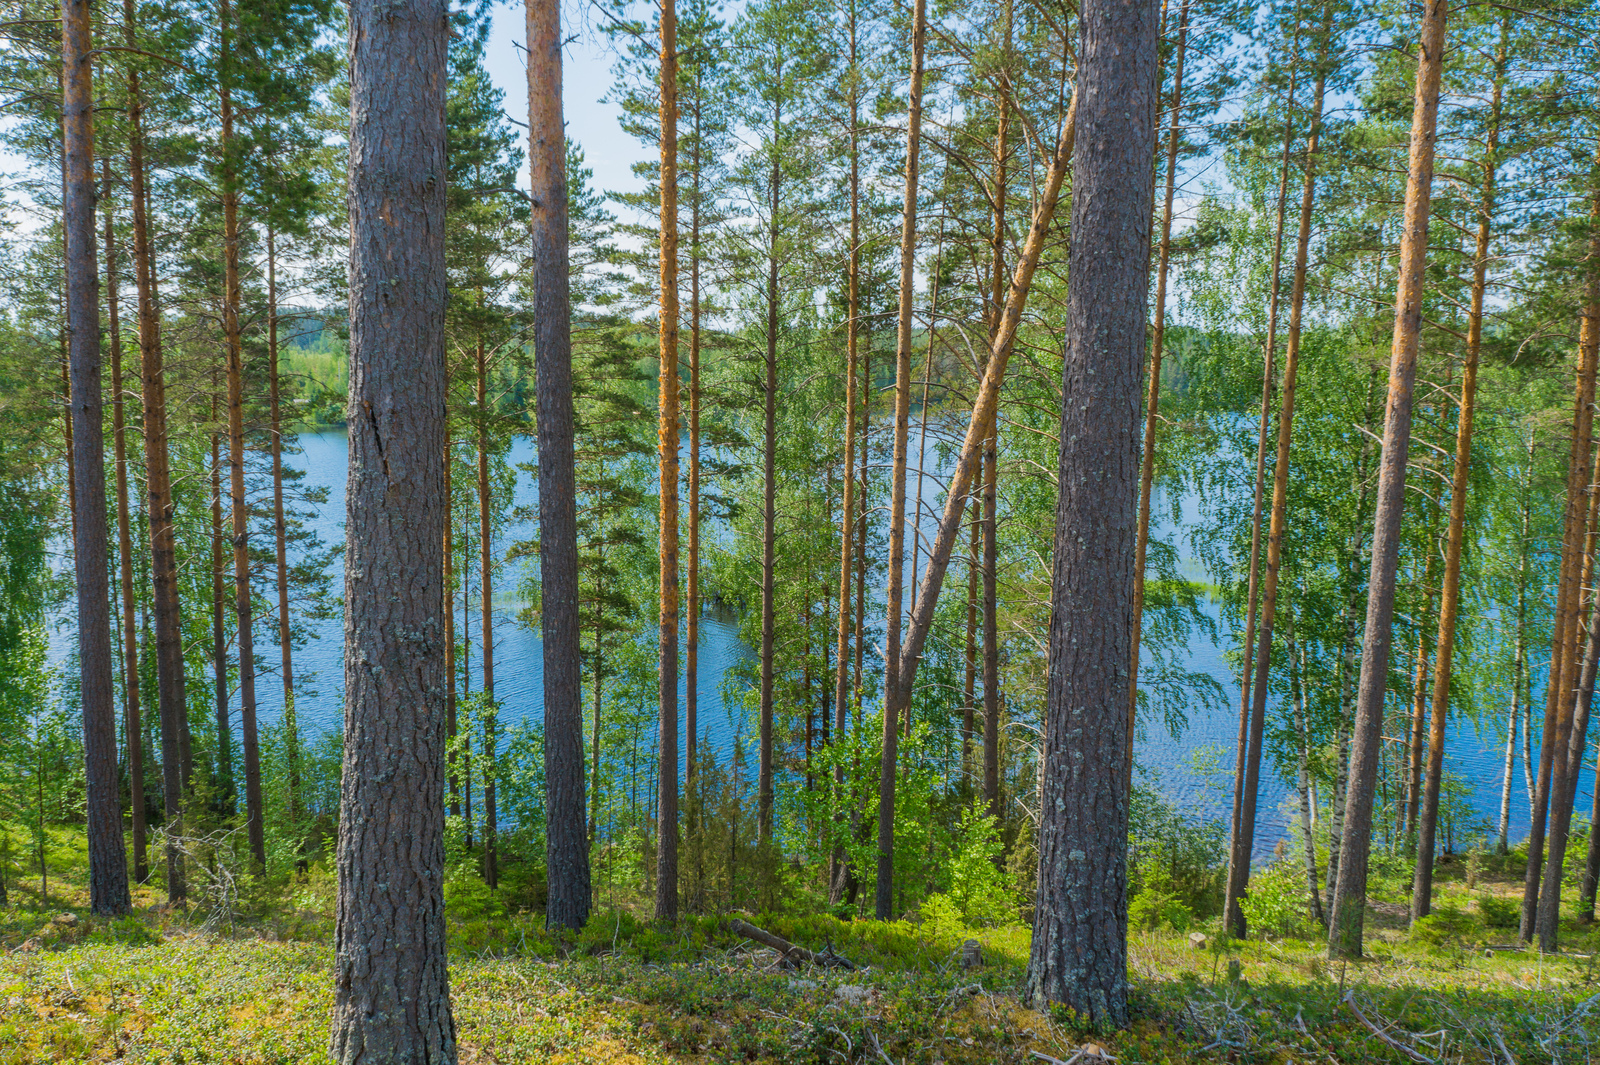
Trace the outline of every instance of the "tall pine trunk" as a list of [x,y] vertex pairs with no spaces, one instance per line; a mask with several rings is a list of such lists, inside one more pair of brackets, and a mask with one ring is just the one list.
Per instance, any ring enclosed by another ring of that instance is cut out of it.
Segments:
[[1036,914],[1023,999],[1038,1008],[1059,1001],[1092,1025],[1120,1027],[1128,1021],[1127,947],[1128,693],[1139,450],[1138,396],[1145,354],[1157,96],[1159,91],[1158,5],[1151,0],[1087,0],[1081,6],[1077,97],[1083,135],[1073,159],[1070,269],[1055,529]]
[[[1581,671],[1566,663],[1561,676],[1578,679],[1576,684],[1567,684],[1561,692],[1553,742],[1546,741],[1551,750],[1551,764],[1546,791],[1549,810],[1548,859],[1537,904],[1535,924],[1541,951],[1552,952],[1558,950],[1560,892],[1578,775],[1586,748],[1587,727],[1594,682],[1595,654],[1600,651],[1600,615],[1590,616]],[[1583,364],[1594,368],[1600,348],[1600,228],[1591,239],[1589,273],[1580,338]],[[1592,548],[1596,493],[1594,473],[1583,487],[1583,495],[1589,498],[1587,547]],[[1589,584],[1590,554],[1586,551],[1580,564],[1583,571],[1576,594],[1580,600]],[[1574,660],[1581,619],[1575,610],[1571,623],[1573,635],[1569,659]],[[1535,856],[1530,842],[1529,879],[1524,888],[1537,885]],[[1594,191],[1591,222],[1600,225],[1600,187]],[[1600,609],[1600,596],[1594,596],[1595,606]],[[1588,394],[1592,397],[1595,389],[1591,382]]]
[[893,861],[895,818],[895,795],[900,717],[909,711],[909,689],[902,692],[898,679],[902,627],[906,514],[906,490],[915,263],[926,18],[926,0],[915,0],[912,25],[906,162],[900,250],[894,420],[891,465],[891,495],[889,515],[889,561],[886,596],[885,671],[882,755],[879,794],[875,913],[880,921],[893,917]]
[[[678,107],[678,71],[675,0],[662,0],[660,19],[660,192],[659,423],[660,497],[659,730],[660,752],[656,908],[657,919],[676,920],[678,907],[678,739],[679,527],[678,487],[680,438],[678,351],[679,342],[677,141]],[[768,798],[768,832],[770,836],[770,802]],[[770,754],[767,781],[770,790]]]
[[[481,725],[483,733],[482,764],[485,854],[483,867],[486,884],[492,889],[497,886],[498,872],[496,791],[497,711],[494,691],[493,574],[493,505],[489,482],[487,358],[486,346],[480,333],[474,348],[476,380],[476,488],[478,496],[481,672]],[[483,298],[481,288],[476,297],[481,311]]]
[[[775,544],[777,357],[779,306],[778,279],[778,214],[781,202],[782,166],[777,154],[782,127],[782,97],[774,102],[768,195],[767,258],[763,395],[761,620],[757,826],[759,840],[763,845],[771,839],[773,828],[774,786],[774,709],[773,705],[775,638]],[[782,61],[777,68],[781,79]]]
[[240,240],[238,178],[234,158],[234,113],[231,96],[231,43],[233,31],[230,0],[222,0],[219,6],[221,42],[219,93],[221,131],[224,292],[222,315],[227,364],[227,403],[229,454],[229,484],[242,743],[244,764],[247,830],[252,858],[257,870],[265,870],[264,814],[256,710],[249,530],[250,508],[246,491],[245,472],[243,349],[240,320],[241,288],[239,265]]
[[342,1065],[371,1061],[453,1065],[458,1055],[449,995],[443,897],[445,778],[442,620],[443,524],[449,513],[442,468],[447,390],[443,352],[446,279],[444,248],[447,12],[441,0],[354,0],[350,5],[350,356],[344,671],[346,703],[337,861],[338,893],[331,1057]]
[[[562,91],[563,79],[559,4],[530,0],[525,7],[528,49],[529,155],[533,207],[531,214],[531,252],[535,281],[535,342],[538,433],[541,607],[545,699],[546,853],[549,887],[546,920],[550,926],[578,929],[586,923],[592,905],[584,773],[576,496],[570,322],[568,219]],[[601,631],[596,617],[595,789],[598,796],[601,661]]]
[[[1135,538],[1134,581],[1128,715],[1130,737],[1136,734],[1137,700],[1148,541],[1165,330],[1165,317],[1177,163],[1182,131],[1181,115],[1188,36],[1189,0],[1184,0],[1179,13],[1178,39],[1174,59],[1163,204],[1158,255],[1152,341],[1146,380],[1146,409]],[[1129,742],[1127,767],[1131,781],[1133,745]]]
[[1361,956],[1374,792],[1379,768],[1383,713],[1391,647],[1395,586],[1410,436],[1415,368],[1420,336],[1434,157],[1434,145],[1448,0],[1427,0],[1423,15],[1410,144],[1404,232],[1402,236],[1390,372],[1372,541],[1368,599],[1351,759],[1349,793],[1342,831],[1340,868],[1329,921],[1329,956],[1355,959]]
[[276,232],[269,224],[267,231],[267,336],[270,446],[272,469],[278,640],[280,647],[280,666],[284,697],[283,722],[288,798],[288,813],[292,831],[297,831],[301,813],[300,747],[294,695],[293,651],[289,599],[286,523],[284,505],[284,485],[282,455],[283,439],[278,351],[278,309],[276,279]]
[[[134,255],[137,287],[147,501],[145,509],[150,526],[152,613],[156,647],[157,707],[161,736],[166,846],[166,885],[169,902],[188,897],[183,858],[177,841],[184,831],[183,737],[187,722],[181,617],[177,583],[174,512],[169,463],[164,361],[161,343],[157,277],[149,229],[149,191],[144,158],[143,103],[136,64],[128,67],[130,196],[133,220]],[[123,0],[124,42],[129,49],[137,49],[135,0]]]
[[1271,673],[1272,642],[1287,512],[1288,479],[1310,239],[1314,205],[1332,8],[1325,8],[1303,166],[1304,172],[1281,393],[1273,483],[1259,623],[1255,641],[1251,708],[1237,829],[1232,835],[1224,916],[1231,934],[1242,939],[1248,930],[1240,903],[1247,890],[1253,849],[1267,696]]
[[124,695],[124,739],[129,780],[134,880],[143,884],[149,877],[147,850],[139,661],[127,466],[125,402],[117,245],[110,196],[111,179],[108,160],[102,160],[102,173],[106,191],[104,215],[106,285],[109,335],[111,347],[113,421],[117,509],[118,569],[120,575],[122,655]]
[[[859,118],[860,90],[857,63],[858,42],[856,5],[852,3],[846,13],[849,41],[849,245],[847,259],[847,287],[844,440],[840,540],[839,608],[836,639],[836,667],[833,704],[834,732],[837,742],[844,742],[849,710],[849,639],[854,618],[850,601],[855,513],[855,474],[856,424],[858,401],[858,339],[860,248],[860,199]],[[842,845],[835,845],[830,855],[829,902],[837,906],[843,895],[846,860]],[[844,766],[837,763],[833,777],[834,805],[843,806]],[[834,832],[842,832],[843,818],[836,819]]]
[[[231,818],[237,811],[237,795],[233,769],[233,743],[230,711],[229,654],[226,632],[226,568],[224,547],[221,437],[214,429],[210,434],[210,494],[211,658],[213,678],[213,708],[217,738],[217,784],[221,806]],[[219,400],[217,368],[213,367],[210,394],[210,421],[213,428],[218,424]]]
[[1451,488],[1451,497],[1434,673],[1427,767],[1422,805],[1417,821],[1418,844],[1411,905],[1412,920],[1429,915],[1431,909],[1434,854],[1456,626],[1459,607],[1459,589],[1477,385],[1492,225],[1495,213],[1497,155],[1503,88],[1508,57],[1509,16],[1502,16],[1483,165],[1483,184],[1478,212],[1468,329]]
[[125,914],[131,909],[120,802],[107,549],[109,537],[105,493],[99,282],[96,251],[92,46],[90,0],[62,0],[63,229],[66,245],[66,321],[69,340],[73,491],[73,543],[85,772],[91,910],[97,914]]
[[[1255,644],[1259,602],[1261,546],[1265,497],[1266,458],[1271,404],[1276,378],[1276,336],[1281,288],[1281,266],[1286,216],[1289,163],[1294,131],[1293,123],[1298,71],[1299,22],[1297,8],[1286,103],[1269,282],[1269,298],[1263,361],[1263,374],[1257,440],[1244,636],[1241,653],[1240,699],[1230,829],[1230,839],[1240,838],[1246,766],[1249,759],[1249,729]],[[1231,864],[1227,879],[1232,880]]]

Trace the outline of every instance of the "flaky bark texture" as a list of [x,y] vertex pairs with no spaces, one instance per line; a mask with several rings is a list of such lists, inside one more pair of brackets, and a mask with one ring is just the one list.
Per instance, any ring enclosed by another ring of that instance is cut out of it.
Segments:
[[443,525],[447,514],[443,470],[446,387],[442,337],[445,305],[444,210],[447,13],[443,0],[352,0],[349,17],[351,112],[348,206],[351,232],[350,301],[349,461],[345,577],[345,732],[337,860],[339,877],[332,1054],[337,1063],[455,1063],[457,1039],[449,1001],[442,885],[445,771],[442,560]]
[[90,907],[97,914],[126,914],[131,907],[120,805],[110,619],[103,427],[103,409],[95,202],[93,103],[89,0],[62,0],[63,124],[63,226],[66,245],[66,304],[71,386],[73,541],[87,799],[86,812],[90,875]]
[[586,828],[574,443],[570,324],[568,231],[563,114],[560,8],[553,0],[529,0],[526,6],[530,143],[529,156],[533,195],[531,230],[534,271],[540,525],[541,633],[543,639],[548,896],[545,921],[551,926],[579,929],[587,922],[591,904],[589,856]]
[[1411,432],[1413,389],[1421,325],[1437,112],[1448,0],[1428,0],[1423,14],[1411,136],[1404,232],[1402,236],[1386,414],[1373,530],[1367,616],[1364,631],[1347,801],[1342,833],[1339,873],[1329,924],[1329,955],[1334,958],[1355,958],[1361,955],[1374,791],[1378,774],[1383,715],[1392,637],[1396,571],[1403,513],[1407,457]]
[[[656,917],[675,921],[678,907],[678,745],[679,515],[678,494],[680,434],[680,409],[678,361],[679,303],[678,293],[677,88],[676,20],[674,0],[662,0],[660,24],[660,119],[659,404],[658,448],[660,481],[659,602],[659,773]],[[770,797],[767,820],[770,836]]]
[[1153,193],[1159,6],[1152,0],[1088,0],[1082,5],[1076,109],[1083,134],[1074,153],[1069,292],[1064,366],[1043,772],[1037,903],[1024,999],[1037,1006],[1060,1001],[1094,1024],[1120,1027],[1128,1021],[1126,961],[1128,780],[1125,767],[1135,531],[1139,461],[1139,396],[1146,341],[1150,227]]

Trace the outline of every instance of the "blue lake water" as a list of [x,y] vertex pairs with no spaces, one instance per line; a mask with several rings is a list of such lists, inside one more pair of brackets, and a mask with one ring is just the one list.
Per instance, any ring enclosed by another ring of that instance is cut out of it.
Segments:
[[[1224,697],[1219,705],[1197,701],[1188,711],[1188,727],[1176,738],[1154,723],[1136,746],[1136,760],[1146,778],[1189,815],[1225,820],[1231,807],[1232,753],[1237,736],[1238,679],[1224,657],[1231,646],[1225,634],[1216,641],[1201,637],[1185,650],[1181,666],[1216,678]],[[539,635],[517,622],[519,564],[505,567],[495,591],[496,693],[503,705],[502,721],[539,720],[542,715],[542,653]],[[753,652],[739,640],[736,621],[707,613],[702,617],[698,685],[700,730],[720,752],[727,752],[736,732],[748,728],[742,709],[725,704],[722,688],[725,671]],[[296,655],[297,707],[301,728],[311,732],[337,729],[342,698],[342,620],[311,622],[313,637]],[[1500,723],[1486,723],[1483,734],[1470,722],[1452,717],[1445,765],[1471,787],[1474,810],[1492,825],[1498,822],[1504,741]],[[306,472],[305,483],[329,491],[312,524],[326,544],[343,542],[347,445],[342,431],[302,435],[287,463]],[[1264,766],[1259,805],[1256,857],[1268,856],[1287,831],[1292,786]],[[934,439],[930,439],[924,453],[922,533],[930,540],[939,519],[932,506],[939,493]],[[1174,524],[1158,499],[1154,535],[1177,539],[1182,554],[1182,527],[1199,521],[1197,500],[1181,499],[1179,520]],[[258,676],[259,720],[268,725],[281,717],[282,684],[275,670]],[[1511,802],[1511,833],[1514,840],[1526,834],[1529,816],[1519,760]],[[514,504],[532,509],[538,497],[532,478],[519,470]],[[56,625],[51,635],[51,657],[59,664],[71,644],[70,626]],[[514,442],[509,460],[515,466],[535,459],[532,442],[523,436]],[[458,612],[457,627],[471,623],[474,643],[471,687],[478,690],[477,660],[478,618],[475,604],[470,622]],[[530,528],[513,524],[504,529],[498,548],[529,536]],[[276,661],[274,633],[258,637],[258,652],[269,664]],[[1212,749],[1222,755],[1209,773],[1197,768],[1195,754]],[[1592,770],[1585,769],[1579,795],[1588,796],[1594,787]],[[342,590],[342,568],[336,560],[332,587],[336,595]],[[1204,576],[1195,562],[1184,563],[1191,576]],[[1400,726],[1391,719],[1385,734],[1394,735]],[[1218,605],[1204,607],[1218,621]],[[680,688],[680,708],[687,692]]]

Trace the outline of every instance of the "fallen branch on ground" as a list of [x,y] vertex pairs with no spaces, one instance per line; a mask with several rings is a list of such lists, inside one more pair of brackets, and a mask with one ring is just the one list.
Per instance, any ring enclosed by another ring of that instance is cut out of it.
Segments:
[[1427,1057],[1414,1049],[1394,1039],[1368,1019],[1356,1003],[1353,990],[1344,995],[1342,1002],[1349,1007],[1361,1023],[1365,1027],[1384,1043],[1420,1065],[1435,1065],[1434,1059]]
[[793,944],[779,936],[739,919],[734,919],[729,924],[730,931],[776,950],[785,961],[812,964],[827,968],[853,970],[857,967],[847,959],[836,954],[830,945],[826,951],[818,953]]

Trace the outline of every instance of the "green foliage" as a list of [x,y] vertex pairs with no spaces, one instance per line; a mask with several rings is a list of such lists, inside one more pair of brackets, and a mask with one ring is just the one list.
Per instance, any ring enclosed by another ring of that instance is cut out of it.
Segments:
[[949,898],[968,925],[989,927],[1014,921],[1017,909],[1013,892],[1001,864],[1002,848],[996,826],[997,819],[986,812],[981,801],[976,799],[962,813],[955,835],[955,849],[949,864]]
[[1520,922],[1520,908],[1515,900],[1487,894],[1479,896],[1477,902],[1478,912],[1485,926],[1492,929],[1508,930],[1517,928]]
[[1275,863],[1251,875],[1247,893],[1240,904],[1249,928],[1283,937],[1294,935],[1304,927],[1308,911],[1308,897],[1304,870],[1290,861]]

